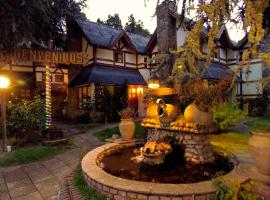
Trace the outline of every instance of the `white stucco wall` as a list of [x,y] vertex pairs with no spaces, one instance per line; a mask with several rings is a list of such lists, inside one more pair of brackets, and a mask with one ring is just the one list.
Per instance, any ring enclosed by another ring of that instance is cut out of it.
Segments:
[[113,50],[111,50],[105,49],[97,48],[97,58],[100,58],[113,60]]
[[136,55],[128,53],[125,53],[126,58],[126,62],[136,64]]

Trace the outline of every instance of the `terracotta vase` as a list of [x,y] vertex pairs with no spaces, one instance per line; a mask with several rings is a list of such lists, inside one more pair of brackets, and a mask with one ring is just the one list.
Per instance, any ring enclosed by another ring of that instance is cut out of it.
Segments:
[[266,175],[270,175],[270,133],[254,132],[252,132],[252,136],[250,138],[248,142],[248,146],[251,157],[255,160],[256,166],[259,172]]
[[135,123],[133,118],[129,118],[127,119],[121,119],[121,121],[119,125],[119,129],[121,134],[122,139],[125,140],[131,140],[133,138],[135,130]]
[[191,104],[185,109],[184,113],[184,117],[187,122],[194,123],[210,125],[213,123],[212,119],[212,115],[210,113],[199,110],[197,106],[195,104]]

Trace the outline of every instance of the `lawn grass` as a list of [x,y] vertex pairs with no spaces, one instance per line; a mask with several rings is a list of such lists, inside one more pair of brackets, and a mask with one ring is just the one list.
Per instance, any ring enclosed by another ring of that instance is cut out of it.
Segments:
[[104,196],[98,195],[95,190],[89,187],[85,181],[83,177],[82,171],[81,170],[77,172],[74,178],[74,183],[75,185],[78,189],[82,195],[86,200],[107,200],[108,198]]
[[23,148],[17,149],[11,152],[7,153],[0,157],[0,166],[11,166],[16,165],[25,164],[33,162],[50,158],[69,149],[70,149],[74,148],[74,144],[72,139],[68,139],[66,143],[60,145],[54,146],[44,146],[38,145],[30,147]]
[[250,126],[251,128],[251,130],[253,130],[265,132],[270,132],[270,117],[260,117],[258,118],[257,118],[251,121],[247,122],[246,121],[246,125]]
[[[119,127],[113,127],[115,128],[106,129],[102,131],[98,132],[94,134],[95,137],[102,141],[105,141],[105,139],[111,138],[113,134],[116,134],[120,135]],[[136,122],[135,125],[135,130],[134,137],[137,138],[143,137],[142,136],[145,131],[145,127],[144,129],[140,124],[140,122]]]
[[248,140],[250,136],[250,134],[246,133],[232,131],[228,131],[218,135],[210,135],[211,140],[211,144],[220,147],[229,151],[233,153],[247,154],[248,152]]

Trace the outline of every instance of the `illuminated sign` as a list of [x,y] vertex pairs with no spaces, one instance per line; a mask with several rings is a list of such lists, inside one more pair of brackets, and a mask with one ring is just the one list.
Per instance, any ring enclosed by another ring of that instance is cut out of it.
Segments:
[[17,49],[9,53],[0,53],[0,62],[7,63],[9,63],[11,60],[16,61],[21,61],[21,62],[25,61],[40,62],[46,63],[67,64],[83,64],[83,53],[81,52],[74,52],[56,51],[52,51],[33,49]]

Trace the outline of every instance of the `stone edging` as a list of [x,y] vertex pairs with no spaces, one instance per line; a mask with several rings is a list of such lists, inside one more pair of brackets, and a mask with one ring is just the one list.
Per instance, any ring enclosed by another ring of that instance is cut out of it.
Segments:
[[[134,141],[133,143],[119,144],[114,143],[106,144],[95,149],[89,152],[83,159],[81,163],[83,173],[85,180],[89,186],[95,189],[100,193],[104,195],[113,199],[120,200],[169,200],[192,199],[206,199],[208,200],[215,199],[216,190],[213,185],[211,181],[206,181],[190,184],[170,184],[154,183],[130,180],[119,178],[106,173],[103,169],[98,166],[98,163],[103,155],[112,151],[126,147],[135,145]],[[236,173],[235,169],[224,177],[235,177],[239,180],[245,180],[247,177],[242,177]]]
[[57,200],[85,200],[85,199],[81,194],[79,190],[78,190],[74,184],[74,177],[76,174],[76,170],[75,170],[69,174],[65,177],[61,185],[60,191],[59,192],[59,196]]

